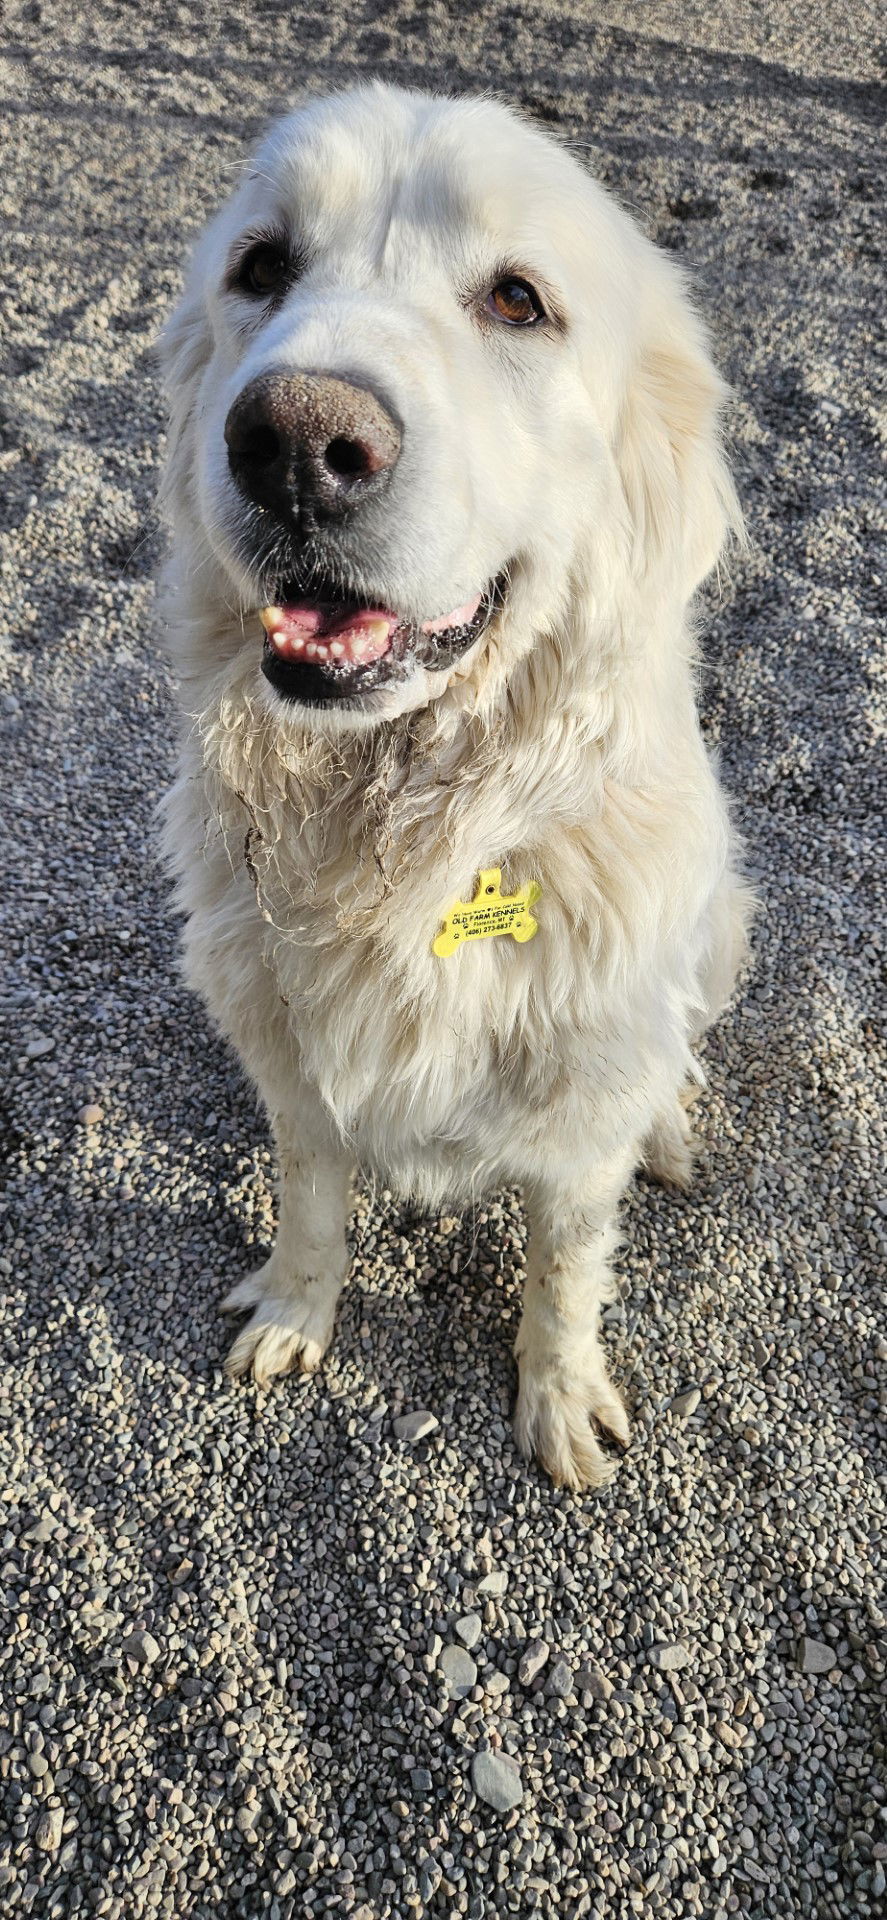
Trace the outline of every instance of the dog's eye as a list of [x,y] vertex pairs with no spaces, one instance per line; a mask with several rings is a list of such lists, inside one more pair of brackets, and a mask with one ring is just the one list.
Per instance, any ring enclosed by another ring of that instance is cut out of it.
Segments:
[[532,286],[522,279],[507,277],[496,284],[488,296],[486,302],[486,310],[497,318],[512,326],[527,326],[536,324],[545,318],[545,312],[539,297]]
[[266,299],[280,292],[288,283],[291,276],[291,264],[288,254],[282,245],[270,241],[256,243],[244,256],[238,268],[235,283],[240,290],[255,297]]

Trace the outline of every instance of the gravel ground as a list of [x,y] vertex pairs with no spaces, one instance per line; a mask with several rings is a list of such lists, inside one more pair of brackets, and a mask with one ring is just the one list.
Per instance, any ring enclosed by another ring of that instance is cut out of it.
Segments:
[[[650,6],[638,32],[625,5],[482,4],[453,23],[434,0],[320,6],[49,3],[8,8],[3,68],[9,136],[1,181],[7,321],[2,406],[6,899],[3,1325],[0,1579],[13,1623],[2,1654],[0,1906],[41,1916],[431,1916],[556,1913],[772,1920],[883,1913],[887,1870],[883,1716],[884,1341],[875,1316],[884,1270],[884,1202],[871,1180],[884,1147],[876,986],[886,861],[878,835],[885,694],[875,635],[884,600],[873,353],[881,256],[876,11],[854,0],[822,29],[787,6]],[[269,1241],[274,1197],[265,1128],[233,1064],[177,981],[166,889],[151,860],[152,809],[171,761],[171,698],[157,643],[151,579],[160,544],[151,513],[162,418],[149,347],[179,280],[184,247],[285,87],[319,88],[366,71],[468,87],[492,84],[560,128],[695,274],[735,390],[735,456],[755,544],[708,607],[706,726],[721,755],[764,902],[751,981],[710,1042],[700,1175],[689,1201],[638,1182],[626,1207],[625,1298],[609,1315],[612,1359],[634,1412],[635,1443],[610,1490],[584,1499],[556,1492],[516,1456],[507,1421],[525,1226],[512,1194],[461,1220],[412,1218],[383,1191],[360,1200],[353,1279],[323,1376],[262,1392],[225,1383],[219,1298]]]

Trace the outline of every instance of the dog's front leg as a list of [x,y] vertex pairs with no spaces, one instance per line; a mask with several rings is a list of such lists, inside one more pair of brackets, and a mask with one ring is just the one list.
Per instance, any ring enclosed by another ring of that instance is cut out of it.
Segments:
[[552,1180],[527,1189],[530,1233],[523,1311],[515,1349],[519,1367],[519,1389],[515,1420],[515,1433],[524,1454],[537,1457],[555,1482],[575,1489],[604,1483],[614,1471],[614,1461],[599,1442],[595,1429],[626,1447],[630,1435],[621,1397],[609,1379],[599,1339],[599,1310],[616,1292],[609,1261],[616,1240],[615,1211],[636,1159],[633,1149],[596,1166],[582,1180],[565,1187]]
[[297,1368],[307,1373],[316,1370],[331,1340],[337,1301],[349,1268],[346,1238],[352,1162],[315,1093],[302,1082],[284,1111],[271,1111],[279,1157],[280,1199],[278,1234],[270,1260],[232,1289],[223,1303],[223,1312],[250,1312],[250,1317],[232,1345],[226,1370],[235,1376],[251,1371],[259,1383]]

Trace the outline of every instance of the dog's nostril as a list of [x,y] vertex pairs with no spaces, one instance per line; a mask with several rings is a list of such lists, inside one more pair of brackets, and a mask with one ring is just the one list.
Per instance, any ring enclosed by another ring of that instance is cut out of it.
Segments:
[[340,478],[348,478],[365,477],[375,471],[375,465],[369,448],[358,441],[350,439],[345,436],[337,436],[327,445],[323,457],[327,469]]
[[258,423],[229,440],[230,451],[237,458],[259,468],[270,466],[278,459],[281,451],[281,441],[279,433],[270,425]]

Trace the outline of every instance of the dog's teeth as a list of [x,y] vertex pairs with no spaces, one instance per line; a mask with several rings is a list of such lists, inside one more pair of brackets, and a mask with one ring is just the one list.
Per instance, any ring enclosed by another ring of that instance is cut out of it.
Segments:
[[334,640],[329,643],[329,653],[335,659],[340,659],[344,656],[345,648],[342,642]]
[[260,611],[260,619],[264,629],[270,635],[282,625],[283,617],[281,609],[274,606],[267,606]]
[[387,643],[391,624],[388,619],[378,619],[365,623],[363,630],[366,643],[373,646]]

